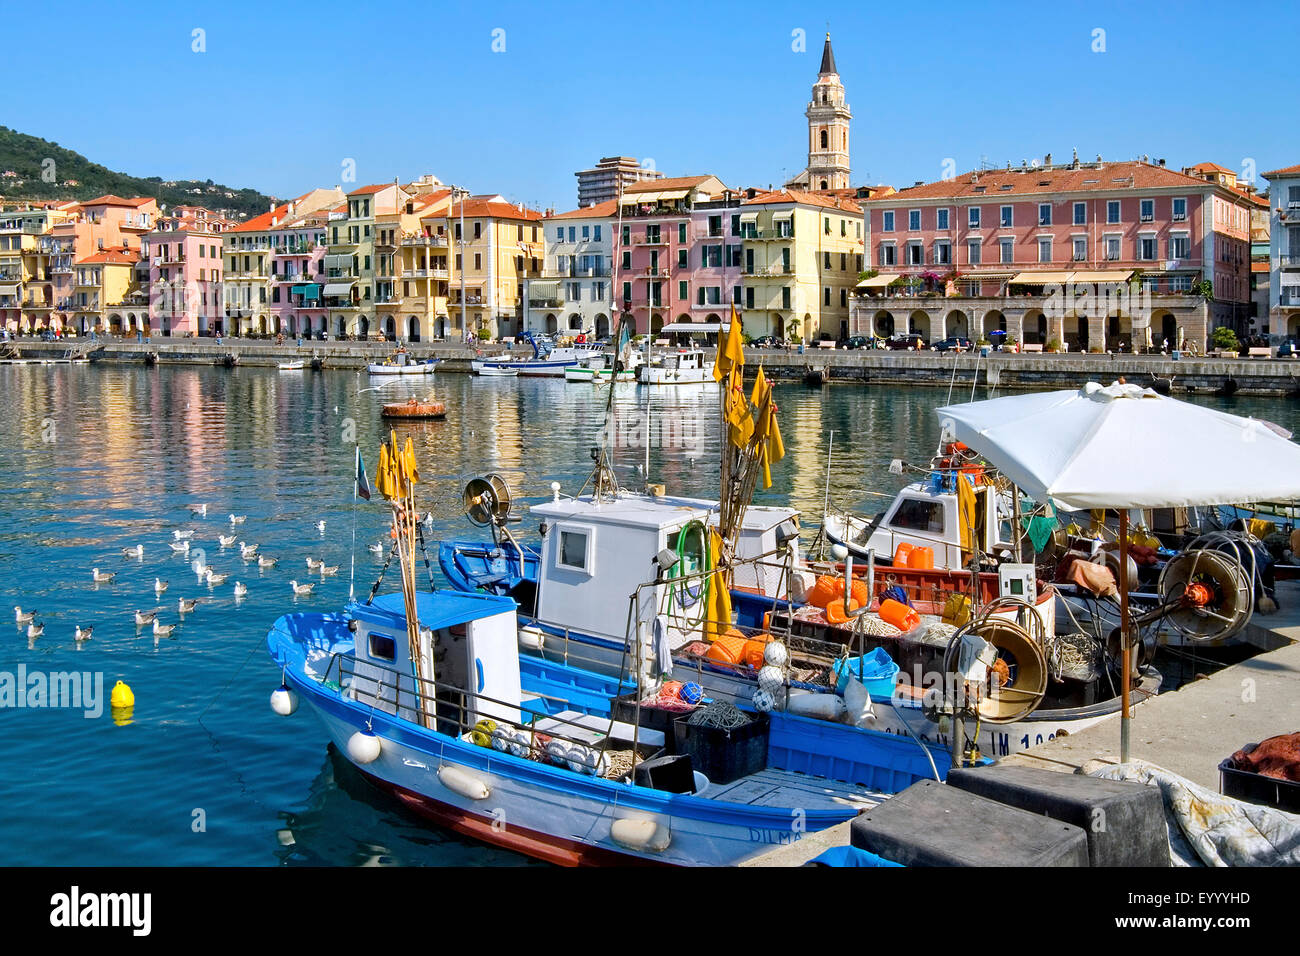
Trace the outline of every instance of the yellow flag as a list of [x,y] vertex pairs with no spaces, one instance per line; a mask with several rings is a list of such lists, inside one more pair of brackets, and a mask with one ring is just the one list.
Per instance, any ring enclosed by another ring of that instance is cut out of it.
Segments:
[[419,482],[420,478],[412,439],[408,436],[403,453],[405,479],[410,484],[414,484]]
[[[706,604],[706,639],[713,640],[722,636],[731,628],[731,619],[732,607],[727,576],[723,571],[719,570],[709,577],[709,592]],[[722,538],[716,529],[710,529],[710,547],[712,564],[716,569],[721,561],[722,549]]]
[[721,382],[733,368],[744,366],[743,339],[743,329],[733,302],[731,321],[729,328],[724,335],[720,330],[718,342],[718,352],[713,371],[715,381]]
[[747,445],[752,437],[754,428],[753,418],[743,391],[743,381],[740,366],[733,365],[729,373],[725,384],[726,394],[724,406],[729,440],[735,447],[742,448]]
[[391,467],[389,459],[388,444],[381,444],[375,480],[375,488],[386,498],[392,499],[393,496]]
[[958,503],[959,533],[960,546],[962,550],[968,552],[972,551],[973,531],[976,515],[976,497],[970,481],[965,475],[959,474],[956,477],[956,484]]

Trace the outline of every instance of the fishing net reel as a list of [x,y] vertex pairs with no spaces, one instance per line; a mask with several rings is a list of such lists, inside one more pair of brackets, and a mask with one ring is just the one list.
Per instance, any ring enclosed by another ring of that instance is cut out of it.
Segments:
[[1047,689],[1048,664],[1044,651],[1044,630],[1041,618],[1028,603],[1015,598],[1002,597],[986,606],[978,616],[957,630],[949,641],[943,659],[943,669],[950,691],[947,704],[957,718],[970,717],[991,724],[1011,723],[1025,718],[1040,706]]
[[503,526],[509,521],[512,504],[512,495],[506,481],[502,476],[494,473],[472,479],[466,484],[463,494],[463,506],[466,517],[475,525],[481,527],[491,526],[494,530]]
[[1240,631],[1248,622],[1253,612],[1254,596],[1250,577],[1241,559],[1223,551],[1206,549],[1194,549],[1180,552],[1166,564],[1157,583],[1161,601],[1160,616],[1182,635],[1193,642],[1204,642],[1224,639]]

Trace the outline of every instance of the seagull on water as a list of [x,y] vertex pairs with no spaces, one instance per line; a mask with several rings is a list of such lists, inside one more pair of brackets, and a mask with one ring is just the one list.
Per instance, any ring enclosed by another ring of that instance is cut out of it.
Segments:
[[234,593],[235,597],[247,596],[247,586],[236,580],[234,587]]
[[92,569],[92,574],[93,580],[97,583],[109,583],[113,581],[115,577],[115,573],[107,572],[100,572],[97,567]]
[[91,639],[93,631],[93,627],[82,628],[82,627],[78,625],[75,630],[75,640],[78,642],[82,642]]
[[339,566],[333,566],[327,567],[322,564],[319,569],[322,576],[338,574]]
[[320,520],[316,526],[318,531],[323,534],[326,529],[326,523],[324,520]]
[[232,513],[229,516],[230,523],[233,525],[238,525],[244,523],[246,519],[246,515],[238,516]]
[[163,582],[160,578],[156,578],[154,588],[157,595],[160,595],[167,590],[169,582]]
[[158,611],[156,610],[146,612],[136,609],[134,617],[137,627],[142,627],[150,624],[155,621]]
[[27,629],[27,636],[31,639],[35,639],[41,637],[44,631],[44,624],[30,623]]
[[174,552],[183,554],[188,552],[190,548],[190,542],[187,540],[178,541],[170,542],[169,545]]
[[178,541],[191,539],[193,532],[190,530],[185,530],[177,529],[173,531],[174,539]]
[[246,545],[242,540],[239,544],[241,555],[246,561],[256,556],[258,551],[258,545]]
[[207,568],[205,576],[206,580],[209,586],[217,586],[224,583],[228,576],[227,574],[218,574],[213,572],[211,568]]
[[162,625],[156,618],[153,622],[153,632],[156,637],[170,637],[176,626],[177,625]]
[[136,546],[129,548],[122,549],[122,555],[126,558],[142,559],[144,555],[144,550],[142,545],[138,544]]
[[208,507],[206,503],[195,505],[191,505],[190,508],[192,514],[202,517],[206,517]]
[[306,561],[309,570],[318,570],[324,563],[323,559],[318,559],[307,556]]
[[14,607],[16,623],[19,625],[31,623],[37,613],[35,610],[24,612],[19,606]]
[[272,568],[278,563],[278,559],[273,558],[263,555],[259,555],[257,559],[259,567],[264,568]]
[[310,595],[315,585],[313,584],[299,584],[296,580],[292,580],[290,583],[295,596],[300,595],[305,596]]
[[382,542],[377,542],[368,546],[369,551],[374,554],[382,554],[384,550],[384,546]]
[[181,615],[193,611],[200,602],[200,598],[188,599],[182,597],[178,599],[178,610]]
[[236,540],[236,536],[234,533],[230,535],[219,535],[218,540],[221,548],[226,548],[234,544]]

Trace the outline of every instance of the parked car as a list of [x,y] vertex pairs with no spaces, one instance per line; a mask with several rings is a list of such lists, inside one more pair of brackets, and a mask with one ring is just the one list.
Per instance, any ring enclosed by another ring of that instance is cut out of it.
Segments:
[[843,348],[851,350],[869,348],[871,347],[871,339],[865,336],[850,336],[843,344]]
[[973,348],[973,344],[971,340],[961,337],[948,337],[933,345],[934,350],[941,352],[951,351],[968,351]]
[[892,350],[915,350],[919,351],[928,348],[924,339],[920,334],[915,333],[898,335],[889,340],[888,348]]
[[786,343],[781,339],[774,335],[763,335],[754,339],[751,344],[753,348],[776,349],[782,349],[786,347]]

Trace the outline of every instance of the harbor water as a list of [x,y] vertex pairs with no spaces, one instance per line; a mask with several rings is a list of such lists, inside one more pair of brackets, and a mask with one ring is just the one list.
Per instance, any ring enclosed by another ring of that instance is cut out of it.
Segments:
[[[0,367],[0,384],[10,407],[0,431],[0,605],[35,610],[45,633],[36,639],[12,622],[0,650],[1,863],[9,865],[520,865],[531,861],[433,828],[366,783],[326,746],[325,731],[305,709],[287,720],[272,714],[267,699],[280,680],[265,651],[265,633],[277,616],[292,610],[341,608],[352,586],[363,600],[383,565],[366,546],[386,540],[390,514],[381,501],[353,503],[354,454],[358,444],[373,477],[383,402],[434,393],[449,406],[446,420],[398,425],[399,437],[413,436],[422,473],[417,502],[433,516],[425,532],[435,580],[437,539],[480,535],[461,514],[464,481],[490,471],[505,477],[520,503],[549,496],[552,481],[576,494],[591,471],[593,445],[612,446],[619,481],[639,489],[647,477],[677,494],[716,497],[719,434],[716,388],[615,389],[615,429],[602,434],[609,389],[538,379],[477,379],[451,373],[372,389],[369,377],[350,372],[91,365]],[[939,438],[934,408],[949,399],[943,390],[780,385],[776,393],[787,456],[773,468],[774,487],[755,496],[759,503],[789,503],[805,511],[804,544],[812,539],[827,489],[828,441],[831,449],[830,498],[838,505],[874,513],[903,480],[888,473],[891,458],[925,462]],[[1288,399],[1200,398],[1205,403],[1300,430],[1300,405]],[[223,549],[217,535],[231,535],[279,561],[273,568],[242,560],[237,542]],[[134,611],[157,608],[162,623],[177,626],[168,638],[135,626]],[[134,689],[134,708],[114,713],[107,698],[119,679]],[[76,706],[50,707],[55,685],[84,691]],[[191,568],[198,561],[229,577],[211,588]],[[176,530],[193,531],[188,555],[172,551]],[[177,600],[199,597],[204,603],[182,618]],[[311,595],[294,597],[290,581],[316,584]],[[323,558],[332,576],[309,570],[306,558]],[[522,534],[535,537],[535,524],[519,506]],[[46,694],[31,694],[33,674],[45,680]],[[89,641],[74,640],[77,626],[94,629]],[[96,584],[94,569],[116,577]],[[969,385],[950,400],[970,400]],[[142,544],[143,558],[123,557]]]

